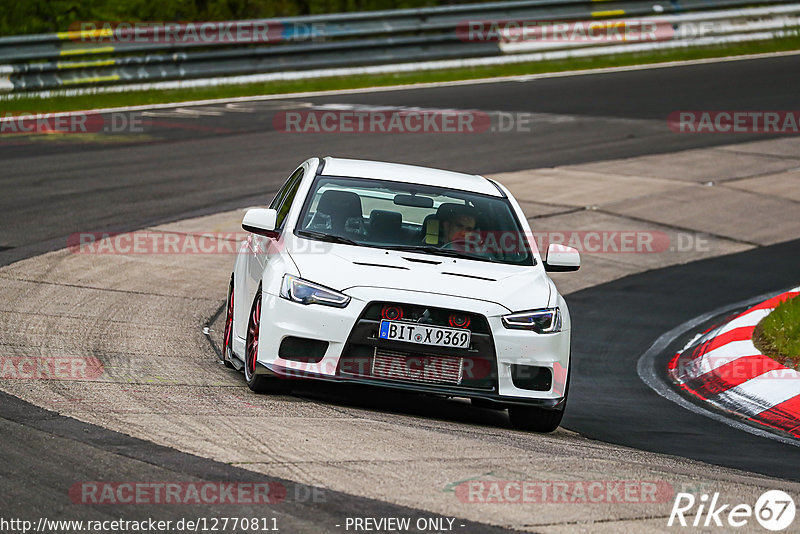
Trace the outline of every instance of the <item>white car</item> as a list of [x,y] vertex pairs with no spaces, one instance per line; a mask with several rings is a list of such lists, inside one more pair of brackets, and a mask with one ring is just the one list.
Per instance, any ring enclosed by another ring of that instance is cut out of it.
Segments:
[[344,381],[472,399],[476,405],[508,409],[513,427],[544,432],[558,428],[565,408],[570,372],[570,318],[567,305],[546,272],[578,270],[580,255],[569,247],[550,245],[544,261],[540,256],[526,218],[510,192],[498,182],[483,177],[407,165],[329,157],[309,159],[293,172],[267,209],[248,209],[241,225],[250,233],[239,249],[229,287],[222,355],[225,365],[243,370],[248,386],[256,392],[288,392],[296,379]]

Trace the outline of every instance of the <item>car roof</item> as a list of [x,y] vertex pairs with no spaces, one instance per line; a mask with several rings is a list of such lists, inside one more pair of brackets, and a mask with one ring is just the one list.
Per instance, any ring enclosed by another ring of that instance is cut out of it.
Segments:
[[465,191],[498,197],[504,196],[498,187],[487,179],[481,176],[411,165],[366,160],[325,157],[323,170],[320,175],[373,179],[427,185]]

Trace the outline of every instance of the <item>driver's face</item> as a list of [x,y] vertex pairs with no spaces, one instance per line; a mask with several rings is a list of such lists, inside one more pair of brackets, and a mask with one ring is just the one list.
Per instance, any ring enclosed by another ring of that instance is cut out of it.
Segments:
[[474,231],[476,226],[476,221],[474,217],[467,215],[459,215],[454,218],[443,221],[444,235],[445,238],[444,243],[448,243],[458,239],[462,239],[466,233]]

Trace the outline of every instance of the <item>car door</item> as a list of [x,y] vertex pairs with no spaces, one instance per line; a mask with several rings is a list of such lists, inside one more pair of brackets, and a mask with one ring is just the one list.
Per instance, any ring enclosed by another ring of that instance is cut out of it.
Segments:
[[[245,245],[240,253],[244,255],[240,260],[241,269],[233,283],[239,288],[236,293],[234,315],[239,318],[249,318],[249,313],[264,272],[269,256],[268,251],[271,238],[251,233],[245,241]],[[276,222],[276,230],[281,233],[286,223],[286,218],[305,174],[305,164],[293,172],[278,192],[268,207],[278,211]],[[237,320],[235,331],[238,338],[245,339],[247,330],[247,320]]]

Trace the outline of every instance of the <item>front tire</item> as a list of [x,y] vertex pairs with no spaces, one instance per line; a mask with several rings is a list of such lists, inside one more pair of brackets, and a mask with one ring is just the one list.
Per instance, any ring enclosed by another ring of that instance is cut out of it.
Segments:
[[259,345],[260,330],[262,303],[262,292],[259,288],[253,303],[249,317],[246,344],[244,373],[247,384],[250,389],[257,393],[269,393],[274,394],[289,393],[290,389],[289,384],[284,380],[276,376],[262,375],[256,374],[258,349]]
[[481,398],[471,398],[471,404],[476,407],[479,408],[497,410],[503,410],[507,408],[504,404],[490,400]]
[[223,337],[223,344],[220,356],[221,361],[227,368],[234,368],[232,361],[233,356],[232,351],[233,321],[234,291],[233,293],[233,279],[231,277],[226,304],[226,316]]
[[562,420],[565,410],[570,387],[571,373],[570,369],[567,379],[565,388],[564,399],[560,409],[549,409],[531,406],[512,405],[508,407],[509,417],[512,427],[519,430],[530,431],[542,433],[549,433],[555,431],[559,426]]
[[559,426],[563,417],[564,410],[545,409],[533,406],[510,406],[508,409],[510,422],[515,429],[527,431],[531,431],[543,433],[549,433],[555,431]]

